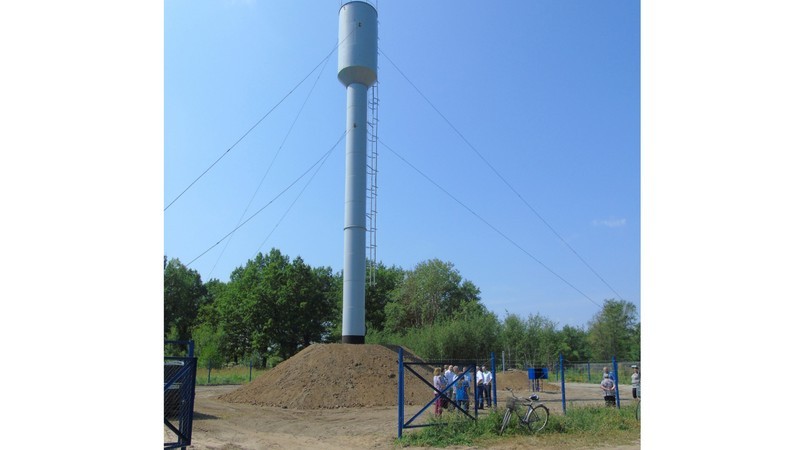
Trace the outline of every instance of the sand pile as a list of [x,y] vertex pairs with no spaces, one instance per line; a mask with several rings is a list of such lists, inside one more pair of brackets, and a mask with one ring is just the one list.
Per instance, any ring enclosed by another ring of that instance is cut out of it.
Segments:
[[[398,394],[398,372],[397,351],[381,345],[313,344],[241,388],[220,397],[224,401],[298,409],[309,409],[351,407],[396,406]],[[405,379],[405,403],[411,405],[428,401],[433,390],[406,370]],[[414,366],[427,379],[432,377],[432,368]],[[404,348],[404,361],[416,359],[412,353]]]
[[[497,377],[497,386],[498,396],[502,397],[506,394],[500,392],[509,386],[518,396],[523,395],[528,395],[532,392],[531,387],[531,381],[529,380],[527,371],[515,369],[510,369],[505,372],[498,372]],[[546,380],[540,380],[540,388],[542,392],[561,392],[560,384]]]

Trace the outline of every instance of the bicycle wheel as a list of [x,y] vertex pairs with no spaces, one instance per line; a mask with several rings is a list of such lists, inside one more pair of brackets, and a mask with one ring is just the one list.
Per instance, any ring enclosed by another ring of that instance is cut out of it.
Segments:
[[528,410],[524,422],[530,431],[535,432],[541,431],[546,425],[549,418],[549,410],[545,405],[539,404]]
[[511,418],[511,410],[506,408],[505,412],[501,425],[499,434],[502,435],[509,423]]

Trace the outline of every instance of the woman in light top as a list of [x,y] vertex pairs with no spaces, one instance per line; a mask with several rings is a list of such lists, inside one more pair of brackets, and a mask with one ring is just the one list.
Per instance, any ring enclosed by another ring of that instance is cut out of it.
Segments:
[[444,399],[440,396],[438,391],[443,391],[446,386],[446,382],[445,378],[441,373],[441,369],[437,367],[434,369],[433,378],[433,385],[436,390],[434,390],[434,395],[439,397],[434,402],[435,407],[434,411],[436,416],[441,416],[442,410],[442,404]]

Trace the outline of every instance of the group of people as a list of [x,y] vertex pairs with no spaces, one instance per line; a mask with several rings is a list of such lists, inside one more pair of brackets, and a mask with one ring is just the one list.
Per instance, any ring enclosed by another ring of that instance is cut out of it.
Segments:
[[[471,375],[466,368],[458,368],[460,366],[446,365],[441,368],[434,368],[433,383],[435,396],[441,392],[451,399],[454,399],[457,405],[465,410],[469,410],[472,381]],[[491,406],[492,396],[492,386],[494,382],[494,377],[491,371],[486,370],[486,366],[479,366],[476,372],[476,401],[479,409],[484,409],[486,405]],[[439,396],[434,402],[434,414],[439,417],[444,409],[455,409],[444,396]]]
[[[465,410],[469,410],[472,381],[470,373],[465,369],[458,366],[446,365],[441,368],[435,367],[433,377],[434,395],[439,397],[434,402],[434,414],[439,417],[445,409],[456,409],[447,398],[454,399],[459,407]],[[476,401],[479,409],[483,409],[487,406],[491,407],[492,401],[492,387],[494,380],[492,372],[487,370],[485,366],[480,366],[476,372]],[[603,379],[600,384],[603,393],[606,406],[616,406],[616,401],[615,391],[616,387],[614,380],[610,376],[608,367],[603,367]],[[639,399],[641,395],[639,369],[637,365],[632,365],[633,373],[631,377],[632,393],[633,399]],[[440,391],[443,395],[439,396]]]
[[[616,406],[616,401],[615,390],[616,386],[608,371],[608,367],[603,367],[603,379],[600,384],[604,394],[604,398],[606,406]],[[641,397],[640,384],[640,377],[638,365],[632,365],[633,373],[631,376],[632,395],[634,399],[638,399]]]

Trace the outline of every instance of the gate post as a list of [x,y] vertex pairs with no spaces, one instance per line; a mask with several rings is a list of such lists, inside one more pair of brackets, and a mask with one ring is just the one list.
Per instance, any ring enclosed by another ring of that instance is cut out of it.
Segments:
[[477,387],[477,372],[478,364],[477,359],[473,367],[472,374],[473,394],[474,398],[474,412],[476,419],[478,414],[478,403],[479,403]]
[[[491,364],[492,382],[491,389],[492,391],[490,395],[495,408],[497,407],[497,399],[496,395],[497,395],[496,387],[497,383],[496,374],[496,366],[495,353],[491,351]],[[493,405],[489,405],[490,407]]]
[[619,378],[618,367],[617,363],[616,356],[612,356],[612,362],[614,377],[616,404],[617,408],[620,409],[619,383]]
[[402,346],[400,346],[398,350],[398,368],[399,372],[398,379],[398,439],[402,439],[402,433],[404,417],[404,375],[403,352]]
[[559,352],[559,360],[561,376],[562,401],[562,406],[563,412],[566,416],[566,403],[565,398],[566,394],[565,387],[564,369],[563,354]]

